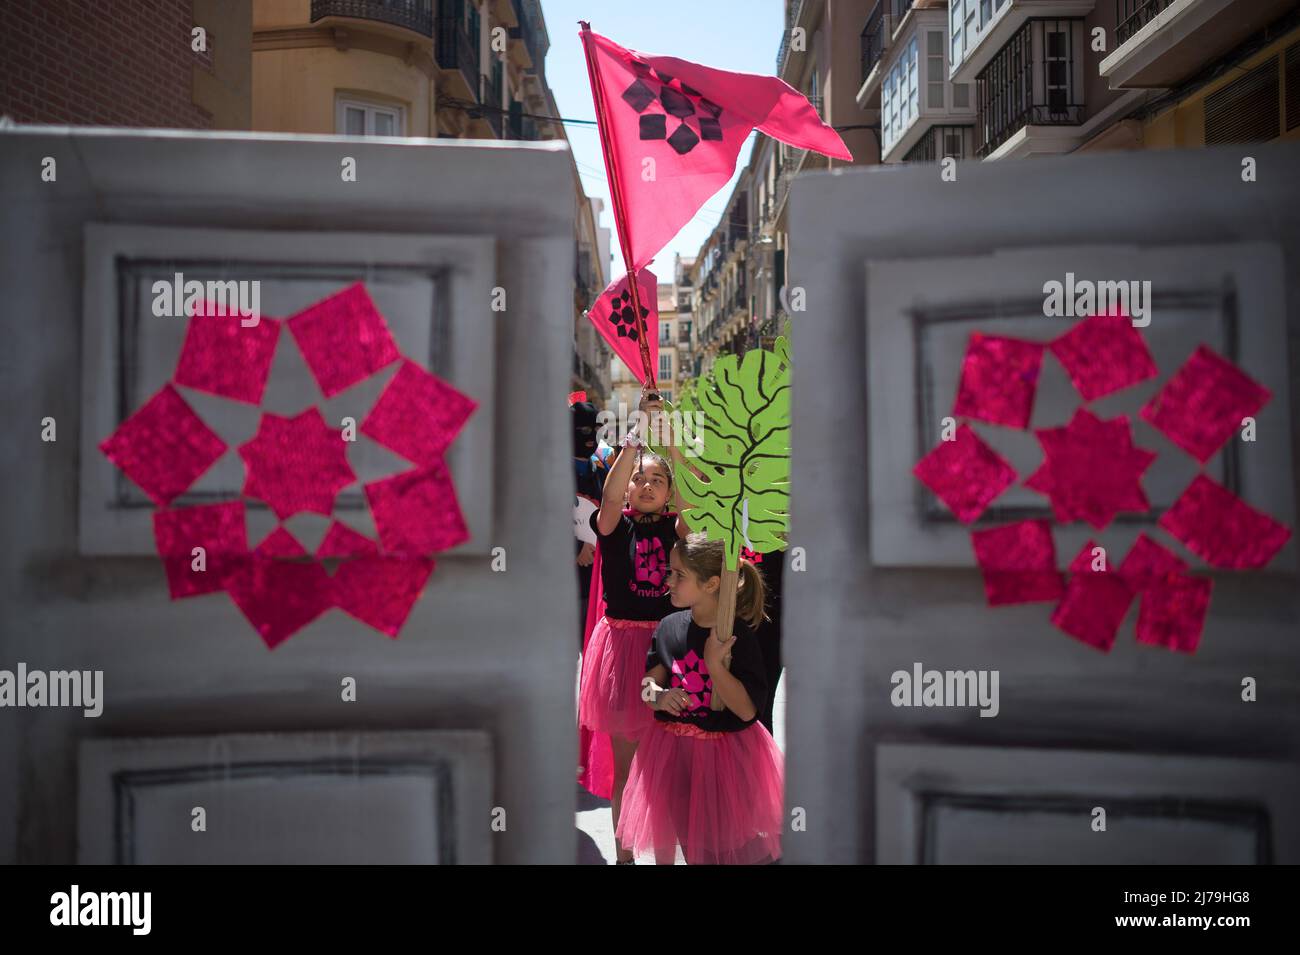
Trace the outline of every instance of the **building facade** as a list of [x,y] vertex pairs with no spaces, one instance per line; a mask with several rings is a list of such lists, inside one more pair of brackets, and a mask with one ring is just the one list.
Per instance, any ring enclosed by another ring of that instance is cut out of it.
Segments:
[[1291,138],[1300,126],[1300,27],[1295,0],[903,0],[880,0],[872,9],[862,33],[862,84],[856,98],[866,108],[879,108],[884,162],[1020,158],[1093,150],[1187,147]]
[[864,0],[786,0],[783,31],[775,66],[775,74],[806,95],[826,123],[836,128],[854,158],[852,164],[786,145],[757,133],[747,165],[729,196],[719,225],[701,248],[690,268],[694,347],[698,357],[696,374],[705,374],[722,354],[740,354],[752,347],[771,347],[777,335],[788,334],[789,309],[782,299],[790,254],[787,203],[791,182],[803,172],[879,162],[878,108],[869,108],[858,102],[860,54],[856,38],[872,4]]
[[[19,0],[4,5],[4,28],[0,33],[0,114],[17,123],[211,129],[249,129],[251,117],[250,26],[254,0],[162,0],[153,4],[87,4],[63,0]],[[119,39],[125,37],[138,49],[126,49]]]
[[[549,40],[539,0],[259,0],[254,9],[253,68],[253,129],[307,133],[513,140],[568,140],[544,72]],[[609,350],[582,314],[609,282],[609,230],[599,227],[600,206],[585,194],[574,162],[574,287],[572,391],[583,390],[600,405],[610,394]]]

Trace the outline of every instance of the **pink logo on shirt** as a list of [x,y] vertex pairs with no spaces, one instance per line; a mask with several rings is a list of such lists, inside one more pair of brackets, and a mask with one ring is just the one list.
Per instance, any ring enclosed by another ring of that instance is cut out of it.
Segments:
[[705,661],[691,649],[683,659],[673,661],[671,685],[675,688],[682,688],[688,695],[690,710],[709,707],[711,703],[712,682]]
[[658,597],[666,593],[666,579],[668,564],[661,538],[656,537],[639,539],[636,543],[633,578],[629,583],[629,588],[644,597]]

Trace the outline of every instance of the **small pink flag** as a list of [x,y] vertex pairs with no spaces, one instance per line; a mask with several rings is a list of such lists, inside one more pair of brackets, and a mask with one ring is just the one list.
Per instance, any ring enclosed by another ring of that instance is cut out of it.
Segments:
[[[588,317],[601,335],[632,372],[638,382],[644,379],[639,349],[639,333],[629,287],[628,276],[624,274],[605,289],[587,312]],[[657,278],[647,267],[637,271],[637,283],[652,368],[658,368],[658,353]]]

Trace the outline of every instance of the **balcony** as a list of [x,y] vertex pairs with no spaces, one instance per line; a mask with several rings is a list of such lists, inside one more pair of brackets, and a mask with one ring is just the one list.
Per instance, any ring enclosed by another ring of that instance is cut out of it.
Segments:
[[522,114],[522,104],[517,101],[512,101],[509,106],[509,110],[505,118],[505,127],[504,138],[511,140],[523,140],[529,138],[525,135],[524,118]]
[[1097,0],[949,0],[950,52],[950,81],[955,82],[974,82],[978,76],[1024,26],[1032,18],[1065,19],[1083,17],[1092,12]]
[[1178,85],[1283,15],[1294,6],[1294,0],[1251,0],[1244,2],[1229,0],[1114,0],[1116,7],[1115,47],[1101,62],[1099,70],[1111,89],[1168,88]]
[[496,138],[502,138],[504,119],[502,101],[501,60],[494,60],[492,74],[486,74],[480,77],[481,89],[479,101],[484,107],[481,111],[471,110],[468,115],[474,119],[482,119],[487,122]]
[[868,17],[860,37],[861,59],[861,87],[856,98],[859,108],[875,108],[879,101],[880,71],[877,67],[890,42],[892,18],[886,13],[887,0],[879,0]]
[[310,19],[313,24],[327,17],[345,17],[387,24],[417,33],[432,40],[434,23],[433,0],[311,0]]
[[791,40],[793,28],[798,25],[806,0],[796,0],[788,9],[788,18],[783,31],[782,38],[776,61],[776,76],[781,77],[791,54]]
[[[986,159],[998,150],[1000,155],[1027,155],[1067,151],[1075,144],[1071,133],[1051,132],[1052,127],[1078,126],[1084,119],[1084,25],[1082,20],[1028,20],[976,79],[977,115],[975,133],[975,154]],[[999,150],[1013,138],[1018,137],[1011,148]]]
[[475,100],[480,91],[478,46],[471,37],[463,19],[446,14],[455,8],[452,3],[442,0],[439,6],[440,14],[437,20],[437,31],[435,47],[435,58],[440,69],[447,72],[451,79],[447,91],[451,96],[466,100]]
[[531,70],[540,77],[544,76],[544,60],[545,54],[539,43],[539,30],[534,18],[541,14],[536,5],[536,0],[512,0],[516,13],[518,24],[508,29],[511,39],[520,40],[529,62],[523,66]]
[[974,142],[974,127],[970,125],[936,125],[929,127],[903,158],[903,162],[935,162],[947,158],[966,159],[975,157]]

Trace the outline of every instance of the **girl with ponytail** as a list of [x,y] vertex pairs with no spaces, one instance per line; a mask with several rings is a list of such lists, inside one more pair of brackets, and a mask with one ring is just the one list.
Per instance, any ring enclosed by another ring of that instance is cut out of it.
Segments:
[[764,661],[754,629],[764,618],[765,586],[754,563],[741,558],[733,635],[725,641],[719,639],[716,626],[725,545],[694,532],[676,543],[671,552],[668,586],[673,607],[687,608],[664,617],[656,629],[647,659],[643,698],[654,715],[654,727],[644,734],[631,766],[617,829],[617,842],[638,854],[652,852],[658,862],[671,864],[679,845],[688,864],[755,864],[779,859],[783,809],[783,758],[758,715],[767,694]]

